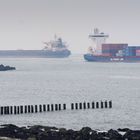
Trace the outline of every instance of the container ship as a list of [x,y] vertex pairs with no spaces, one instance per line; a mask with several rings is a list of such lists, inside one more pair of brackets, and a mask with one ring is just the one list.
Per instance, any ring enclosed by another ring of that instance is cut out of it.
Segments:
[[89,47],[88,52],[87,54],[84,54],[84,59],[88,61],[99,62],[137,62],[139,61],[140,63],[140,46],[130,46],[126,43],[106,43],[106,39],[110,36],[109,35],[102,32],[99,32],[99,29],[95,28],[94,31],[94,33],[89,35],[89,38],[93,40],[94,45],[93,47]]
[[61,38],[58,38],[55,36],[53,41],[48,42],[44,42],[45,46],[42,50],[0,50],[0,57],[26,57],[39,58],[37,57],[44,58],[63,58],[68,57],[71,53],[70,49],[69,51],[68,48],[68,47],[65,42],[63,42]]

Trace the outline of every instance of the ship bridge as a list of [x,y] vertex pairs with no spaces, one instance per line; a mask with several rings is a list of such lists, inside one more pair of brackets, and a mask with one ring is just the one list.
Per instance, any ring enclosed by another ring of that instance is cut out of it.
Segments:
[[109,36],[109,35],[102,32],[100,33],[98,28],[95,28],[94,31],[94,33],[89,35],[89,39],[90,37],[92,39],[94,43],[94,47],[93,47],[95,51],[96,54],[102,54],[102,43],[103,45],[106,41],[106,40]]

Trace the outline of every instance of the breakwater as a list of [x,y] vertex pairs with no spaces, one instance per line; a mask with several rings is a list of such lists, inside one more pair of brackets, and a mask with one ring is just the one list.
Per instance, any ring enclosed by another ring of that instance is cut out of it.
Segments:
[[0,71],[3,71],[14,70],[17,68],[9,66],[4,66],[2,63],[0,66]]
[[71,103],[69,107],[68,106],[68,105],[64,103],[62,104],[47,104],[31,105],[27,105],[11,106],[0,106],[0,115],[7,115],[16,114],[14,115],[19,114],[25,114],[30,113],[45,112],[56,111],[67,110],[67,107],[72,110],[90,109],[97,109],[102,108],[100,109],[107,108],[105,109],[110,108],[112,108],[112,101],[101,101],[99,102],[85,102],[75,103]]
[[70,129],[60,128],[45,126],[38,125],[32,126],[23,127],[19,127],[15,125],[11,124],[7,124],[5,125],[1,125],[0,128],[0,138],[3,139],[5,137],[22,140],[139,140],[140,138],[140,130],[131,130],[127,128],[123,129],[120,129],[120,128],[116,130],[111,129],[107,131],[99,131],[93,130],[89,127],[84,127],[79,130],[74,130]]

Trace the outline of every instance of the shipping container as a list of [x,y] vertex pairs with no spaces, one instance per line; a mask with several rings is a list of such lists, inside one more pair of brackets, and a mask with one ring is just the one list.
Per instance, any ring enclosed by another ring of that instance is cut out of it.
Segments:
[[[102,54],[110,53],[111,56],[124,55],[122,54],[124,49],[128,47],[128,44],[102,44]],[[121,55],[120,53],[121,51]]]
[[137,49],[136,52],[136,56],[140,56],[140,49]]
[[102,50],[102,55],[110,54],[108,55],[113,56],[115,52],[114,50]]
[[140,56],[140,53],[136,53],[136,56]]
[[140,49],[135,51],[137,52],[135,53],[140,53]]
[[128,46],[128,47],[124,49],[124,55],[127,56],[136,56],[136,46]]
[[127,47],[128,47],[128,44],[102,44],[102,50],[111,50],[109,49],[116,50],[122,50]]
[[136,48],[136,50],[140,50],[140,46],[135,46]]
[[140,46],[136,46],[136,56],[140,56]]

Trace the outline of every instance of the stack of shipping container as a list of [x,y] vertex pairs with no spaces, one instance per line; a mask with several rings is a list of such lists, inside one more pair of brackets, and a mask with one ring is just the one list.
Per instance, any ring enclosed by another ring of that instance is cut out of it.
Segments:
[[123,50],[125,56],[136,56],[136,47],[134,46],[129,46]]
[[129,56],[131,57],[136,56],[140,56],[140,46],[128,46],[128,44],[102,44],[102,55],[104,56],[108,56],[112,57],[115,56],[113,57],[118,56]]
[[124,54],[122,54],[124,49],[128,47],[128,44],[102,44],[102,55],[107,56],[119,56],[119,54],[122,55]]
[[130,57],[136,56],[140,56],[140,46],[128,46],[125,50],[124,48],[124,52],[125,56],[132,56]]

